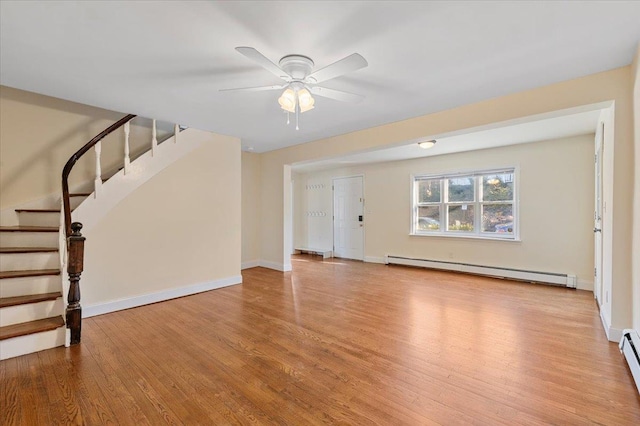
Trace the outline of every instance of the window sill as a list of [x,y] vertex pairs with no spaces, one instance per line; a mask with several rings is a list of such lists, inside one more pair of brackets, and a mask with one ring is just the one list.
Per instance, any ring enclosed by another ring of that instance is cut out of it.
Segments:
[[523,241],[519,238],[494,237],[478,235],[451,234],[437,233],[429,234],[417,233],[411,233],[408,235],[412,237],[443,238],[464,239],[485,240],[492,241],[515,242],[520,242]]

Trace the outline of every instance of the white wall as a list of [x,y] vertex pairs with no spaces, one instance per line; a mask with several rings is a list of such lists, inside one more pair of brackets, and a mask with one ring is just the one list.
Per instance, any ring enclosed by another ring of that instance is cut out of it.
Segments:
[[618,330],[632,325],[632,252],[633,180],[629,178],[634,171],[633,114],[632,101],[633,83],[631,66],[616,69],[455,108],[338,136],[315,141],[261,154],[261,192],[262,196],[261,259],[270,264],[282,266],[287,262],[284,251],[285,224],[283,220],[285,204],[284,167],[291,164],[354,153],[426,137],[435,137],[526,117],[538,114],[545,114],[588,105],[615,102],[615,114],[612,126],[616,136],[605,145],[605,175],[612,176],[605,184],[605,195],[611,198],[604,213],[609,235],[604,235],[605,265],[603,279],[611,284],[612,292],[611,328]]
[[261,205],[260,178],[260,155],[247,152],[242,152],[241,160],[242,176],[242,260],[243,268],[248,267],[257,266],[260,259],[260,225]]
[[[570,138],[410,160],[382,163],[299,175],[296,198],[313,200],[310,205],[315,209],[330,211],[332,205],[331,178],[360,174],[364,175],[365,195],[365,260],[382,261],[385,254],[559,273],[577,274],[579,288],[593,290],[593,226],[594,170],[593,166],[594,134]],[[516,165],[518,178],[520,215],[520,242],[438,237],[410,236],[411,204],[411,175],[426,173],[445,173],[465,170],[497,168]],[[322,236],[330,241],[332,233],[331,215],[327,217],[309,217],[300,230],[302,234],[295,240],[312,245]],[[307,184],[316,189],[306,189]]]
[[240,282],[241,244],[241,166],[240,141],[234,138],[211,134],[211,139],[200,148],[173,164],[136,190],[115,207],[99,224],[86,232],[85,270],[81,280],[82,304],[87,312],[98,312],[101,306],[124,300],[166,292],[178,291],[182,288],[219,283]]
[[[7,87],[0,85],[0,210],[42,198],[48,195],[61,192],[61,170],[71,155],[104,129],[127,114],[102,109]],[[124,137],[123,130],[119,129],[104,139],[102,143],[102,169],[106,177],[123,165]],[[151,133],[148,119],[137,118],[132,121],[130,138],[131,158],[149,149],[151,144]],[[95,158],[92,150],[78,161],[70,176],[70,188],[95,179]],[[157,137],[162,138],[167,133],[161,131]]]
[[634,186],[633,240],[632,252],[633,284],[633,328],[640,331],[640,42],[637,49],[633,65],[633,96],[635,156],[634,165]]

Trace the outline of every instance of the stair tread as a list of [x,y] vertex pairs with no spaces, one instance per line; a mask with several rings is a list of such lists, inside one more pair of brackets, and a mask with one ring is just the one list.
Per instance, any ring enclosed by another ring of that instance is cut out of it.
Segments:
[[0,308],[12,306],[22,305],[32,303],[36,303],[46,301],[55,300],[63,295],[59,292],[51,292],[53,293],[48,293],[28,295],[0,298]]
[[62,316],[58,316],[44,319],[0,327],[0,340],[47,331],[53,330],[65,325]]
[[0,253],[29,253],[50,252],[58,252],[58,247],[0,247]]
[[8,271],[4,271],[0,272],[0,279],[16,278],[27,277],[31,277],[51,275],[60,275],[60,269],[41,269],[39,270],[30,270]]
[[58,232],[60,227],[37,226],[0,226],[0,232]]
[[16,212],[21,213],[60,213],[60,209],[15,209]]

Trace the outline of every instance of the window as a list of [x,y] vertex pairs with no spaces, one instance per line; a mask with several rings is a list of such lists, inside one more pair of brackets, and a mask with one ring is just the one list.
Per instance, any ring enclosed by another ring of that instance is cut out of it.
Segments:
[[516,226],[515,169],[511,169],[480,171],[470,173],[432,176],[427,175],[415,176],[413,180],[413,210],[412,233],[419,235],[430,235],[471,236],[491,238],[516,239]]

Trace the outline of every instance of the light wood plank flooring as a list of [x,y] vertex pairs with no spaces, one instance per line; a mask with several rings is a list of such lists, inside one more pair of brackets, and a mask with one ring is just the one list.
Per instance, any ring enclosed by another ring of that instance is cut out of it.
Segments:
[[82,345],[71,348],[58,348],[0,362],[0,425],[99,424],[139,425],[182,424],[279,424],[426,425],[430,424],[525,425],[553,424],[566,425],[640,425],[640,400],[624,361],[615,344],[606,340],[591,293],[459,274],[371,264],[336,259],[323,261],[311,256],[295,256],[292,274],[257,268],[243,271],[244,284],[84,320]]

